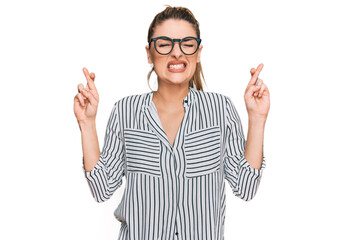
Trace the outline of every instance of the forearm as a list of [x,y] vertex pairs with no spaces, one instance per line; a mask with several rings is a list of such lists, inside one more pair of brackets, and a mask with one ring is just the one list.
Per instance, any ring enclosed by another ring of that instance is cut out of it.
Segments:
[[251,167],[257,169],[261,169],[261,166],[263,158],[263,149],[264,129],[266,120],[262,119],[257,119],[257,120],[249,118],[249,122],[247,139],[246,143],[245,152],[244,154],[245,158],[248,162]]
[[79,125],[81,132],[82,142],[82,146],[84,162],[84,167],[86,172],[90,172],[94,167],[97,163],[100,157],[100,152],[97,134],[96,128],[95,121],[84,123],[79,123]]

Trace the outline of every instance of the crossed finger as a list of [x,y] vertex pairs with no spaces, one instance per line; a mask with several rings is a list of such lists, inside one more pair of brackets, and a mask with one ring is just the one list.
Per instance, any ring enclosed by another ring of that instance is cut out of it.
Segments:
[[[253,74],[257,71],[255,70],[257,69],[253,68],[250,70],[251,76],[253,76]],[[258,78],[255,84],[256,86],[260,85],[260,81],[259,80],[261,79]]]
[[89,75],[88,69],[84,67],[83,70],[83,72],[86,78],[87,82],[87,88],[90,90],[96,90],[95,84],[94,83],[95,75],[94,73],[90,73]]
[[[255,71],[253,70],[255,69],[251,69],[251,71],[250,71],[252,75],[252,77],[249,82],[248,85],[255,85],[257,80],[258,80],[258,77],[260,73],[263,68],[264,64],[260,63],[262,64],[259,64],[259,65]],[[253,72],[255,73],[252,73]]]

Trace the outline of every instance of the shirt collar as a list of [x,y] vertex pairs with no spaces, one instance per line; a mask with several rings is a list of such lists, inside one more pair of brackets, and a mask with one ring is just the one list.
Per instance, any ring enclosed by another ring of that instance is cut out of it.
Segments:
[[[193,102],[195,98],[195,93],[196,89],[192,87],[189,86],[189,92],[183,100],[183,105],[189,107],[190,107]],[[153,94],[154,92],[152,91],[148,93],[147,93],[144,105],[143,104],[143,109],[150,107],[150,105],[152,101]]]

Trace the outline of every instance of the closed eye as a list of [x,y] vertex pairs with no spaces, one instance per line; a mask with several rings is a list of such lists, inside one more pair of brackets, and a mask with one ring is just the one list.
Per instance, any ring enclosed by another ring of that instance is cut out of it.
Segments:
[[159,47],[167,47],[171,46],[171,44],[160,44]]

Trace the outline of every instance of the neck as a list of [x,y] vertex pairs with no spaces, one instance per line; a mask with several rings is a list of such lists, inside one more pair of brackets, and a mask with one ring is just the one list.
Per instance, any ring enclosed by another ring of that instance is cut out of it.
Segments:
[[159,103],[162,103],[162,105],[177,105],[182,104],[182,100],[189,94],[188,81],[187,84],[177,85],[166,85],[162,84],[158,86],[158,90],[154,92],[153,96],[153,100],[155,100]]

